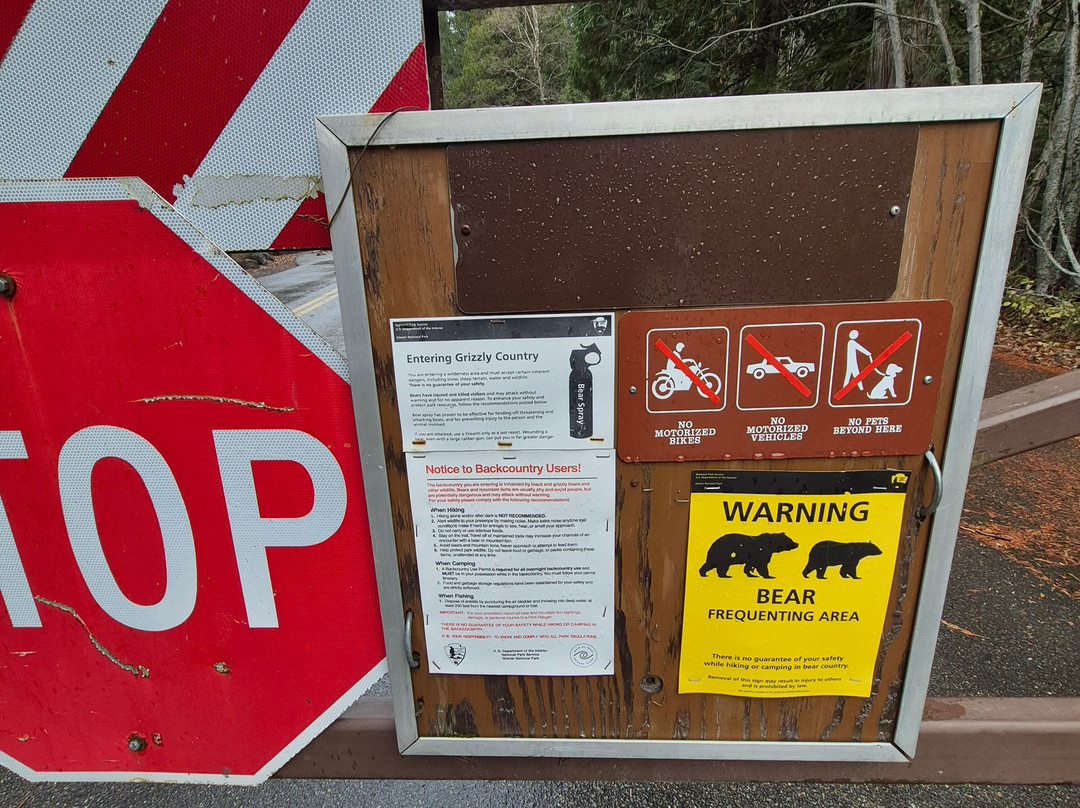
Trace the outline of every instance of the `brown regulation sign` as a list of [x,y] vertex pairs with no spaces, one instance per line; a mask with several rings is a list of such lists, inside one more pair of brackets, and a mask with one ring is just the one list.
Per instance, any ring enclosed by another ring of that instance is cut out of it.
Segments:
[[618,323],[619,356],[618,455],[627,462],[796,458],[876,455],[889,456],[920,455],[929,448],[952,310],[948,300],[831,305],[644,311],[629,311]]

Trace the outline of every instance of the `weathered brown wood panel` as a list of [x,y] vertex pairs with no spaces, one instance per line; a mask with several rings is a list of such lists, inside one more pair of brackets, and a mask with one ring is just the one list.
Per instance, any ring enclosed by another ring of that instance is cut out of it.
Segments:
[[[693,468],[754,468],[754,461],[741,462],[626,464],[617,465],[616,604],[617,665],[614,677],[477,677],[428,674],[421,630],[413,631],[416,646],[425,659],[413,676],[418,730],[422,736],[476,735],[502,737],[878,741],[892,738],[928,529],[915,515],[925,498],[920,475],[909,500],[873,692],[869,699],[829,698],[748,699],[676,693],[681,624],[690,473]],[[392,317],[424,317],[460,315],[454,299],[454,262],[445,148],[423,147],[369,148],[353,171],[383,432],[405,609],[422,615],[392,367],[388,320]],[[891,300],[946,298],[955,307],[940,406],[934,422],[934,445],[943,443],[981,235],[999,128],[994,122],[921,126],[897,291]],[[772,468],[831,469],[898,467],[924,472],[922,457],[772,461]]]
[[449,145],[447,154],[457,249],[456,281],[460,308],[473,314],[625,308],[786,304],[884,300],[895,292],[919,128],[917,124],[889,124],[870,127],[822,127],[749,131],[703,132]]

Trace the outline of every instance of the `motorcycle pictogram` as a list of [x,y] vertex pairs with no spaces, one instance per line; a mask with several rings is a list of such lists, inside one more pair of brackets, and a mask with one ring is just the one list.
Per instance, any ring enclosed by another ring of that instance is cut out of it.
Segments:
[[[651,387],[652,395],[659,400],[667,400],[674,392],[685,391],[693,386],[704,399],[709,397],[702,387],[694,384],[693,379],[670,359],[667,366],[658,371]],[[694,359],[682,356],[683,343],[678,343],[675,352],[690,372],[708,388],[714,395],[719,393],[722,383],[719,376],[700,364]]]

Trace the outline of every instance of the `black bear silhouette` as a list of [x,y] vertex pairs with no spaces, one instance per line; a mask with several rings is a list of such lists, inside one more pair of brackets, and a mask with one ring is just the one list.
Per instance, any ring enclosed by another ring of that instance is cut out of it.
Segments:
[[858,579],[857,566],[864,557],[881,555],[882,551],[871,542],[855,542],[847,543],[826,540],[815,544],[810,551],[807,564],[802,574],[805,579],[811,571],[815,571],[817,579],[824,579],[827,567],[840,565],[840,577]]
[[708,551],[706,560],[698,573],[704,578],[709,571],[716,569],[718,577],[727,578],[729,566],[742,564],[746,577],[756,577],[755,572],[766,578],[774,578],[769,574],[768,565],[774,553],[796,549],[798,545],[784,533],[764,533],[756,536],[734,533],[721,536],[715,540]]

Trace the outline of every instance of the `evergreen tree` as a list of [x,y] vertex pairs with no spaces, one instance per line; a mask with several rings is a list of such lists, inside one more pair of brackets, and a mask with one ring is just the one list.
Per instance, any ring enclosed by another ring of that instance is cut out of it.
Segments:
[[526,6],[454,13],[453,20],[459,25],[458,18],[469,17],[468,22],[460,21],[461,29],[465,34],[459,73],[446,82],[446,103],[448,107],[470,107],[543,104],[565,101],[567,67],[571,42],[569,9],[564,6]]

